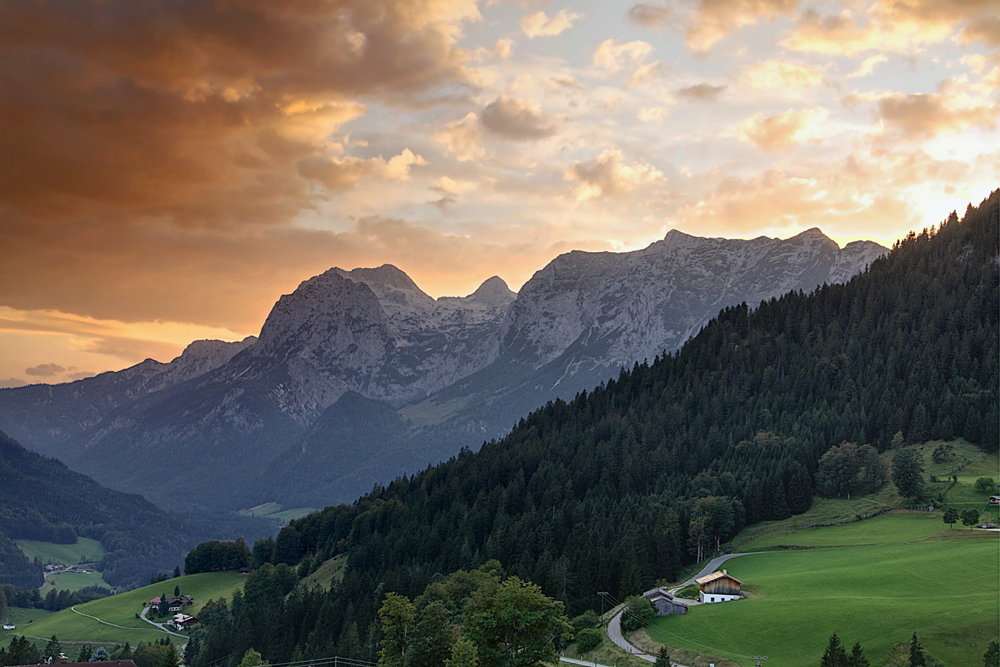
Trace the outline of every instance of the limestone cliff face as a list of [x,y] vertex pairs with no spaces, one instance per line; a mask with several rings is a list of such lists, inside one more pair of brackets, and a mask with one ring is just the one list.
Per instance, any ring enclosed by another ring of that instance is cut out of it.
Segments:
[[631,253],[590,253],[575,251],[559,256],[525,283],[501,325],[503,347],[515,357],[539,367],[556,359],[574,346],[593,350],[595,364],[618,367],[676,349],[723,308],[746,301],[752,308],[764,300],[794,289],[809,291],[824,283],[843,282],[863,269],[886,250],[871,242],[852,243],[843,249],[815,228],[786,240],[770,239],[734,240],[695,237],[673,230],[663,240]]

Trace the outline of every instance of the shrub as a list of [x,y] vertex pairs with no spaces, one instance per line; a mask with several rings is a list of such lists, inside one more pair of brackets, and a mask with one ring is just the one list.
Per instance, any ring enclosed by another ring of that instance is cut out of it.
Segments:
[[974,489],[979,492],[984,493],[996,493],[998,488],[997,483],[992,478],[986,477],[979,477],[974,484]]
[[602,631],[595,628],[587,628],[580,631],[577,635],[577,645],[578,653],[586,653],[598,647],[601,643],[601,637]]

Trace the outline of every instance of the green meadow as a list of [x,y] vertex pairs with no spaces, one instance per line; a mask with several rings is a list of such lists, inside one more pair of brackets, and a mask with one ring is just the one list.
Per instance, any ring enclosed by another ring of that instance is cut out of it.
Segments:
[[766,553],[740,557],[725,564],[730,574],[742,580],[752,597],[739,601],[693,607],[686,615],[659,617],[647,631],[655,642],[730,659],[741,665],[751,665],[750,655],[768,655],[771,663],[788,667],[817,665],[830,635],[835,631],[849,647],[859,640],[874,665],[883,660],[894,644],[908,640],[915,631],[928,652],[948,665],[979,665],[987,642],[996,635],[1000,589],[1000,552],[997,533],[945,527],[939,513],[895,512],[869,520],[848,525],[768,534],[743,546],[743,550],[780,549]]
[[98,572],[89,573],[67,572],[61,572],[63,573],[51,574],[46,577],[46,585],[40,592],[43,598],[50,589],[76,591],[91,586],[98,586],[114,590],[103,578],[102,574]]
[[239,514],[280,520],[282,523],[286,524],[292,520],[308,515],[317,511],[317,509],[309,507],[285,508],[281,504],[274,502],[269,502],[251,508],[247,508],[239,511]]
[[185,612],[195,616],[209,599],[231,598],[233,591],[242,588],[247,576],[232,572],[194,574],[172,579],[117,595],[76,606],[77,613],[68,608],[40,619],[25,628],[18,627],[14,633],[45,640],[55,634],[62,642],[76,643],[87,642],[97,645],[121,644],[127,641],[134,646],[141,641],[150,642],[168,636],[182,644],[182,638],[164,634],[136,616],[150,599],[165,594],[172,597],[175,586],[180,588],[180,593],[192,596],[195,604]]
[[87,538],[77,538],[77,542],[73,544],[60,544],[31,540],[17,540],[16,544],[32,558],[37,557],[44,564],[57,561],[67,565],[75,565],[81,563],[96,563],[105,555],[106,551],[99,541]]
[[308,588],[312,588],[318,586],[324,589],[329,589],[334,581],[339,583],[343,578],[347,563],[347,554],[342,554],[327,560],[314,571],[302,580],[299,584]]

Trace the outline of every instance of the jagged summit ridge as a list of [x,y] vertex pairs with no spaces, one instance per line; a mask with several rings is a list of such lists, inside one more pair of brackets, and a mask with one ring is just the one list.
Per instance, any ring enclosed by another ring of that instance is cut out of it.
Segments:
[[[406,428],[420,429],[420,449],[394,454],[375,442],[355,442],[354,468],[370,489],[383,465],[361,460],[369,455],[417,468],[503,432],[515,418],[557,396],[567,398],[616,374],[619,368],[677,348],[724,307],[745,301],[751,305],[793,289],[810,290],[824,282],[847,280],[886,250],[872,243],[850,244],[843,249],[814,229],[785,240],[701,238],[673,230],[645,249],[625,253],[573,251],[559,256],[535,273],[516,295],[499,276],[488,278],[470,296],[432,298],[395,265],[347,270],[335,267],[301,283],[292,293],[279,297],[256,338],[234,343],[197,342],[168,365],[149,360],[123,372],[104,374],[78,385],[99,392],[86,410],[75,410],[78,390],[44,386],[0,391],[0,428],[8,428],[29,446],[62,459],[107,484],[166,501],[156,493],[176,482],[194,490],[190,501],[241,506],[253,487],[246,484],[313,428],[325,411],[351,391],[407,416]],[[149,453],[167,448],[174,454],[164,467],[148,467]],[[417,442],[407,430],[406,442]]]

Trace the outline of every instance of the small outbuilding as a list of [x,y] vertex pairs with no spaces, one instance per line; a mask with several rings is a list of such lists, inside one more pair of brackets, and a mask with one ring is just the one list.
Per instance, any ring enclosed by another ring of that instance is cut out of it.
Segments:
[[643,594],[654,606],[657,616],[661,616],[671,614],[684,614],[688,609],[686,605],[677,601],[670,593],[661,588]]
[[14,623],[12,621],[8,620],[9,621],[5,621],[3,625],[3,629],[7,631],[14,630],[16,627]]
[[736,600],[742,598],[742,582],[728,574],[725,570],[721,570],[695,580],[700,589],[699,601],[703,603],[712,603]]

